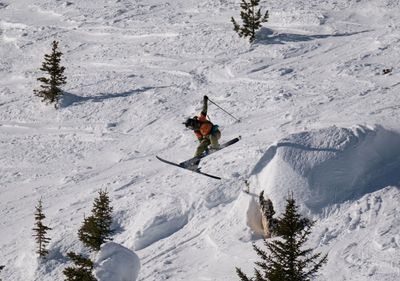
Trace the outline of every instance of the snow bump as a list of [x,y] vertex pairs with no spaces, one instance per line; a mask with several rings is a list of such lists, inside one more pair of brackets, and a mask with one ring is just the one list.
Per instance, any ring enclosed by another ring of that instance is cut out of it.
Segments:
[[112,242],[109,242],[102,245],[96,261],[95,273],[97,280],[102,281],[135,281],[138,276],[140,268],[140,262],[139,258],[135,253],[128,249],[116,243]]
[[266,152],[254,168],[250,179],[252,186],[256,185],[268,195],[275,204],[278,211],[282,211],[286,196],[292,192],[303,210],[317,213],[326,207],[349,200],[356,200],[362,196],[390,185],[397,185],[400,181],[400,135],[395,132],[390,131],[378,126],[371,128],[363,126],[356,126],[352,128],[341,128],[333,126],[313,131],[307,131],[290,135],[268,148]]

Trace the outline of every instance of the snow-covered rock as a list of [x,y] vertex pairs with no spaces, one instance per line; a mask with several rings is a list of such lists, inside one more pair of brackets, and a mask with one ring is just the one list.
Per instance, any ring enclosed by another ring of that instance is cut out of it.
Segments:
[[140,262],[139,258],[135,253],[128,249],[116,243],[112,242],[109,242],[102,245],[95,262],[95,275],[98,281],[136,281],[139,274],[140,266]]

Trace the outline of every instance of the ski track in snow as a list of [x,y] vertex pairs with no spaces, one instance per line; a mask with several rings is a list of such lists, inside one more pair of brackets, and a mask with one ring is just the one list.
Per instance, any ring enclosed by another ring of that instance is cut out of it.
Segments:
[[[63,279],[62,270],[67,264],[66,251],[85,251],[77,239],[77,231],[85,214],[89,214],[93,199],[101,187],[109,190],[115,214],[115,241],[136,252],[142,263],[138,280],[231,280],[236,278],[235,265],[250,274],[256,257],[251,247],[251,242],[261,243],[260,238],[247,223],[249,206],[256,206],[257,195],[255,190],[249,195],[240,192],[257,164],[262,168],[271,159],[267,149],[278,140],[295,133],[333,126],[345,127],[380,124],[386,128],[399,131],[399,64],[399,2],[392,0],[352,1],[284,1],[261,4],[270,11],[270,22],[265,24],[256,43],[251,45],[233,33],[230,17],[239,18],[239,2],[231,0],[120,1],[51,1],[5,0],[0,2],[0,213],[0,265],[7,265],[0,277],[5,281]],[[320,251],[329,253],[329,262],[322,270],[318,280],[398,280],[400,275],[398,187],[391,186],[342,202],[335,202],[314,217],[318,220],[309,243]],[[195,137],[181,126],[184,119],[199,112],[202,95],[206,95],[243,121],[238,123],[210,104],[209,116],[221,126],[224,140],[241,134],[242,141],[204,160],[201,170],[223,177],[220,182],[173,168],[157,161],[155,155],[179,162],[192,156],[196,143]],[[39,86],[36,80],[42,74],[38,69],[53,40],[59,40],[68,79],[60,109],[56,110],[39,102],[31,91]],[[49,262],[40,267],[35,259],[32,235],[34,205],[42,196],[48,223],[52,227]],[[381,73],[385,68],[392,69],[390,75]]]

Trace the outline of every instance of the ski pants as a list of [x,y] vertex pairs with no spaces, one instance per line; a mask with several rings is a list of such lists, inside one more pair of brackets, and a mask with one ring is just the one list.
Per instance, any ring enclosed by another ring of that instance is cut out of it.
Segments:
[[208,145],[209,146],[213,149],[217,149],[219,148],[219,144],[218,140],[219,140],[221,136],[221,132],[218,130],[217,129],[214,133],[203,137],[203,138],[197,148],[194,157],[198,156],[208,149]]

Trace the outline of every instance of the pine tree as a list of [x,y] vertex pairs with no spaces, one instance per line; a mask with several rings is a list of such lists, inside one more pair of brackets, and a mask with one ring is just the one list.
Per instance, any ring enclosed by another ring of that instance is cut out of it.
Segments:
[[57,108],[60,97],[63,93],[59,86],[66,84],[66,78],[63,73],[66,67],[60,66],[60,64],[62,53],[58,49],[58,42],[53,40],[52,45],[52,54],[45,54],[44,61],[40,70],[48,73],[48,77],[40,77],[36,79],[42,83],[39,90],[34,90],[35,95],[42,98],[42,101],[49,103],[54,103],[56,108]]
[[[0,265],[0,274],[1,272],[5,267],[4,265]],[[2,281],[1,277],[0,280],[1,281]]]
[[264,240],[264,244],[268,251],[264,251],[254,244],[253,248],[262,261],[254,263],[260,268],[255,270],[255,277],[250,279],[238,268],[236,268],[237,273],[242,281],[249,281],[253,280],[260,281],[309,281],[327,261],[327,256],[321,256],[321,253],[313,254],[311,249],[302,249],[307,240],[314,222],[306,218],[302,218],[298,212],[298,208],[295,204],[295,201],[292,196],[289,196],[283,217],[278,220],[276,228],[276,234],[282,238],[271,241]]
[[262,191],[259,196],[259,200],[262,213],[263,217],[263,221],[264,227],[267,227],[267,231],[269,235],[265,235],[268,236],[265,238],[269,238],[272,234],[275,234],[276,225],[277,223],[277,219],[273,218],[273,217],[275,213],[272,201],[269,198],[265,199],[264,196],[264,191]]
[[112,240],[110,238],[112,232],[111,228],[112,220],[112,212],[113,208],[110,204],[110,200],[107,191],[99,190],[99,197],[95,199],[92,210],[92,214],[88,217],[84,218],[84,222],[78,232],[79,239],[87,246],[93,250],[97,251],[104,242]]
[[44,257],[48,254],[48,250],[46,248],[51,239],[47,237],[46,236],[48,230],[52,229],[43,224],[43,220],[45,219],[45,216],[43,212],[42,200],[40,199],[37,206],[36,205],[35,222],[36,220],[35,226],[32,230],[36,233],[32,236],[34,236],[37,244],[38,244],[38,249],[36,252],[40,257]]
[[92,271],[94,266],[93,262],[89,259],[82,256],[74,253],[75,252],[70,252],[66,255],[73,261],[74,265],[74,267],[69,267],[65,268],[63,272],[66,277],[65,281],[96,281],[97,279],[93,276]]
[[241,26],[237,23],[233,17],[231,17],[231,21],[234,26],[234,31],[237,32],[240,37],[248,37],[251,44],[255,39],[255,35],[257,30],[261,27],[261,23],[268,21],[269,16],[269,12],[267,10],[263,16],[261,11],[258,7],[260,0],[243,0],[240,6],[242,10],[240,14],[243,24],[243,26]]

